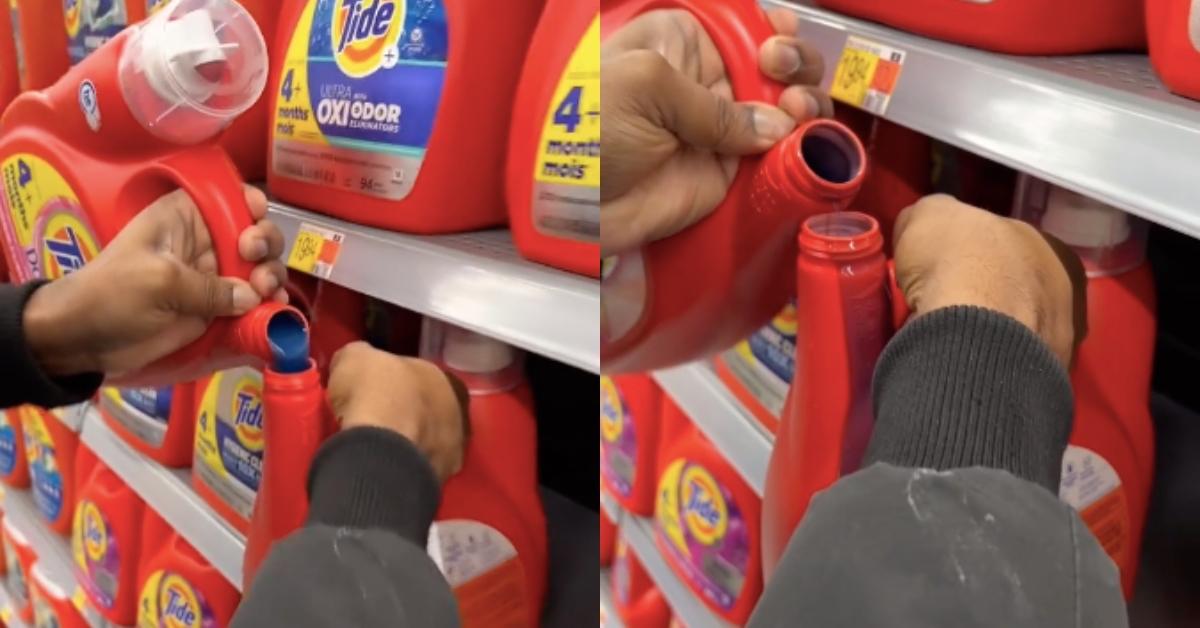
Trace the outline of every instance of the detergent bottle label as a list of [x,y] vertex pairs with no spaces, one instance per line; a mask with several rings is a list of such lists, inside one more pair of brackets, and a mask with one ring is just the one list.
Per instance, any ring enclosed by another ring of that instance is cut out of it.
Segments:
[[73,520],[71,546],[76,580],[85,589],[91,602],[100,608],[112,610],[118,594],[120,559],[119,543],[107,518],[97,505],[89,500],[81,500],[76,508]]
[[3,534],[3,541],[5,568],[5,582],[8,594],[12,599],[12,603],[17,607],[23,607],[27,603],[28,591],[26,578],[16,550],[8,534]]
[[407,198],[418,179],[442,95],[447,66],[449,38],[445,8],[442,0],[332,0],[307,3],[287,49],[273,122],[273,167],[277,174],[315,184],[392,200]]
[[655,514],[660,545],[665,545],[671,560],[685,575],[690,586],[722,610],[731,610],[740,594],[747,575],[751,552],[750,531],[742,514],[732,495],[705,467],[684,459],[676,459],[668,466],[660,480]]
[[166,6],[167,6],[170,0],[146,0],[147,15],[153,15]]
[[533,225],[544,234],[589,242],[597,242],[600,234],[599,211],[601,168],[600,145],[601,122],[600,115],[600,21],[597,15],[571,57],[554,93],[538,146],[538,158],[534,172]]
[[157,570],[150,575],[143,586],[138,607],[138,628],[218,628],[218,623],[211,608],[202,592],[197,589],[182,575],[168,570]]
[[110,417],[140,440],[153,447],[161,446],[165,438],[171,411],[171,388],[121,388],[109,387],[101,390],[100,395],[101,406]]
[[4,232],[5,244],[11,251],[19,251],[24,263],[11,270],[21,282],[36,278],[57,279],[78,269],[96,257],[99,251],[98,241],[83,212],[77,195],[58,171],[44,159],[28,153],[18,153],[0,162],[0,184],[3,188],[4,209],[0,214],[0,226]]
[[64,7],[64,18],[68,42],[69,57],[72,65],[81,61],[126,27],[129,21],[124,0],[62,0]]
[[722,355],[722,360],[745,390],[766,409],[777,417],[780,415],[794,374],[797,322],[794,302],[788,304],[772,321]]
[[608,376],[602,376],[600,382],[600,428],[602,451],[602,469],[608,486],[622,497],[629,497],[632,491],[636,470],[637,448],[637,438],[634,419],[620,390]]
[[1060,499],[1077,510],[1084,521],[1106,552],[1121,569],[1128,568],[1131,527],[1127,499],[1118,474],[1108,461],[1096,452],[1076,445],[1068,445],[1063,457],[1059,494]]
[[524,570],[516,550],[510,541],[499,531],[481,522],[469,520],[445,520],[432,523],[427,545],[428,554],[439,568],[456,595],[463,626],[491,626],[524,625],[530,615],[526,602]]
[[[8,477],[17,469],[17,442],[16,430],[13,425],[12,420],[20,421],[18,408],[17,409],[0,410],[0,476]],[[17,413],[16,417],[10,417],[10,412]]]
[[263,435],[262,374],[252,368],[237,368],[216,373],[209,379],[202,398],[197,419],[194,466],[198,477],[234,511],[247,518],[251,515],[255,496],[261,480],[264,439]]
[[25,66],[24,49],[21,38],[19,4],[19,0],[8,0],[10,15],[10,20],[15,48],[16,65],[18,77],[23,77],[25,73]]
[[22,413],[26,455],[30,473],[34,501],[42,516],[48,521],[56,521],[62,513],[63,502],[64,482],[56,452],[56,445],[41,413],[33,408]]

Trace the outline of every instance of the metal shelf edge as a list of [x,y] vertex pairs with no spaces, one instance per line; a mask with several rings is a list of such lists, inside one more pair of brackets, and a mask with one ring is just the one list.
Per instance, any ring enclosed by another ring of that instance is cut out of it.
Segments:
[[599,576],[600,622],[600,628],[625,628],[621,619],[612,600],[612,593],[609,584],[609,569],[600,569]]
[[637,555],[639,560],[667,601],[673,612],[690,628],[726,628],[728,624],[713,614],[703,603],[699,601],[687,587],[672,571],[658,550],[653,538],[653,523],[648,519],[626,514],[620,526],[621,535]]

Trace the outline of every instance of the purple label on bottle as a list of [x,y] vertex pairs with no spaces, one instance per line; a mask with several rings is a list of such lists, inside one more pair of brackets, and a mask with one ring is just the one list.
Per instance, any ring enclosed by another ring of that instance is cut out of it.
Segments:
[[108,519],[96,504],[88,499],[79,502],[74,515],[72,534],[72,550],[76,579],[84,589],[95,606],[110,610],[114,607],[120,579],[120,556],[118,540]]
[[637,449],[637,438],[634,417],[619,389],[610,378],[602,376],[600,384],[600,420],[602,472],[610,488],[617,494],[626,498],[631,494],[636,471]]

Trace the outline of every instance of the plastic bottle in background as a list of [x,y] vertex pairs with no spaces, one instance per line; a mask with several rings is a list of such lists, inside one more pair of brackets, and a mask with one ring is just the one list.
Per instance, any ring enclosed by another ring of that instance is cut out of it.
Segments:
[[[234,120],[220,138],[220,143],[234,163],[244,179],[248,181],[262,181],[266,179],[267,165],[267,148],[269,141],[268,125],[270,98],[263,94],[252,106]],[[279,9],[279,0],[237,0],[254,20],[272,54],[276,54],[276,31]],[[146,0],[149,5],[160,4],[147,7],[152,13],[165,5],[166,0]]]
[[15,488],[28,488],[30,483],[29,470],[25,452],[23,422],[22,413],[35,410],[26,410],[27,406],[20,406],[12,408],[0,410],[0,478],[8,485]]
[[33,623],[36,628],[90,628],[90,625],[86,622],[72,603],[72,590],[64,587],[69,585],[69,578],[61,580],[50,574],[47,560],[38,560],[31,569],[30,588],[30,599],[34,618]]
[[35,551],[29,539],[15,524],[12,517],[6,514],[3,518],[1,525],[5,564],[5,586],[14,610],[23,621],[30,622],[34,618],[29,596],[29,584],[30,572],[36,559]]
[[508,3],[502,12],[469,0],[432,0],[420,3],[385,0],[377,3],[288,0],[281,11],[271,94],[272,141],[268,177],[270,191],[278,198],[351,221],[404,232],[445,234],[504,223],[503,168],[513,100],[524,54],[543,4],[539,1]]
[[255,368],[243,367],[218,372],[197,382],[195,397],[195,445],[192,469],[192,482],[196,492],[238,531],[246,533],[262,474],[264,444],[263,427],[263,374]]
[[1172,92],[1193,99],[1200,99],[1200,8],[1194,0],[1146,0],[1145,6],[1150,58],[1156,73]]
[[609,499],[602,487],[600,494],[600,501],[602,502],[599,514],[599,559],[601,568],[611,565],[617,531],[618,521],[610,516],[610,509],[604,506],[603,502]]
[[793,378],[796,340],[796,307],[793,299],[769,323],[714,359],[715,370],[728,389],[768,432],[774,434],[777,429],[789,387]]
[[55,0],[8,0],[21,91],[38,90],[49,86],[59,79],[68,69],[70,62],[67,50],[63,3]]
[[763,501],[763,567],[768,582],[780,557],[813,496],[843,475],[858,469],[873,427],[871,382],[876,362],[893,330],[888,292],[887,266],[878,221],[857,211],[814,216],[804,223],[798,239],[800,251],[797,261],[797,293],[808,298],[798,302],[796,372],[769,462]]
[[[21,90],[20,83],[20,74],[17,63],[17,56],[12,19],[15,13],[6,6],[0,4],[0,114],[5,110],[10,102],[18,96]],[[0,273],[0,278],[6,277],[6,270]]]
[[624,626],[628,628],[666,628],[671,612],[664,597],[655,584],[623,537],[617,537],[613,563],[610,575],[610,583],[617,612]]
[[1078,0],[1020,0],[1001,2],[980,2],[956,0],[918,0],[902,3],[877,2],[873,0],[821,0],[818,4],[844,14],[864,18],[933,38],[1010,54],[1051,55],[1075,54],[1108,50],[1144,50],[1146,42],[1141,2],[1137,0],[1103,0],[1097,3]]
[[1126,599],[1132,596],[1154,467],[1154,436],[1150,408],[1151,380],[1156,333],[1156,296],[1153,276],[1145,257],[1147,225],[1139,219],[1103,203],[1023,175],[1014,214],[1069,244],[1082,260],[1088,275],[1087,292],[1088,335],[1078,349],[1071,377],[1075,398],[1075,419],[1068,447],[1063,457],[1063,472],[1059,490],[1059,497],[1076,509],[1119,569]]
[[926,136],[882,118],[871,116],[871,132],[865,143],[870,167],[866,180],[850,208],[871,215],[879,222],[885,245],[885,252],[890,254],[893,243],[893,227],[900,212],[932,191],[932,141]]
[[[725,349],[763,325],[784,306],[791,291],[796,229],[805,217],[846,208],[863,181],[867,161],[861,143],[847,127],[832,120],[820,119],[803,124],[764,156],[744,158],[725,199],[707,218],[683,231],[634,251],[605,259],[602,271],[601,358],[606,373],[647,371],[703,357]],[[767,80],[757,66],[759,46],[775,32],[754,0],[737,0],[719,3],[694,0],[628,0],[605,5],[628,15],[650,9],[677,8],[692,12],[715,42],[731,78],[733,93],[738,100],[776,102],[783,86]],[[703,278],[699,281],[679,280],[686,277]]]
[[146,18],[146,0],[62,0],[69,60],[72,65],[77,64],[128,26]]
[[143,454],[165,466],[174,467],[186,467],[190,465],[194,443],[195,407],[192,382],[158,388],[127,388],[105,387],[100,390],[98,408],[109,426],[128,444]]
[[445,482],[440,509],[429,535],[428,551],[455,591],[464,628],[480,628],[505,625],[538,625],[546,589],[547,565],[546,523],[537,482],[536,424],[530,388],[525,378],[522,352],[493,339],[426,317],[422,333],[421,357],[436,363],[463,381],[470,394],[470,432],[462,470]]
[[126,626],[135,624],[138,600],[137,573],[142,545],[141,532],[145,506],[141,499],[86,447],[79,448],[77,468],[86,472],[78,473],[79,499],[74,515],[71,544],[75,580],[79,583],[92,607],[113,624]]
[[68,536],[70,532],[77,494],[74,475],[75,461],[79,444],[79,434],[62,421],[62,409],[48,410],[27,406],[22,415],[26,457],[29,467],[32,497],[38,511],[48,528],[61,535]]
[[512,122],[507,163],[507,200],[510,226],[517,249],[526,258],[577,273],[598,277],[600,272],[599,230],[600,174],[600,20],[595,4],[568,0],[549,0],[531,44],[517,92]]
[[[714,445],[691,424],[665,447],[655,513],[655,538],[657,546],[671,568],[704,604],[724,620],[739,625],[747,620],[762,591],[760,548],[760,499]],[[669,398],[664,397],[663,411],[664,421],[678,426],[689,419]]]
[[662,392],[651,376],[644,374],[632,374],[613,377],[600,376],[600,416],[601,478],[606,488],[624,508],[636,514],[647,516],[653,514],[657,486],[656,461]]
[[137,615],[137,626],[147,628],[166,626],[200,626],[206,628],[221,628],[228,626],[241,597],[235,588],[189,544],[167,526],[151,509],[147,508],[144,513],[142,562],[137,580],[140,591]]

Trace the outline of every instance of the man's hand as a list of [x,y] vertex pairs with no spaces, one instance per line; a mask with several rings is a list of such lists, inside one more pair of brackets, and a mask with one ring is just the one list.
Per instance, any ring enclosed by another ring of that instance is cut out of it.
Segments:
[[603,45],[601,54],[602,114],[604,129],[601,141],[604,169],[601,185],[601,243],[603,255],[618,253],[671,235],[700,220],[718,206],[736,175],[739,156],[765,152],[794,129],[797,122],[832,114],[831,99],[816,89],[825,71],[821,54],[795,37],[799,19],[786,9],[767,12],[777,34],[762,45],[759,57],[760,70],[769,78],[789,85],[777,103],[734,103],[729,75],[716,46],[693,15],[683,10],[659,10],[640,15],[611,36]]
[[343,430],[361,426],[372,426],[392,430],[408,438],[425,454],[442,483],[462,467],[467,428],[468,400],[466,390],[460,382],[431,363],[420,359],[399,356],[375,349],[364,342],[355,342],[347,345],[335,354],[331,363],[328,396],[332,411],[340,418]]
[[1067,246],[1022,221],[1001,217],[960,202],[947,195],[931,195],[901,212],[895,225],[895,257],[897,280],[914,317],[952,305],[975,305],[1003,313],[1023,323],[1041,337],[1067,368],[1071,365],[1076,349],[1086,334],[1086,277],[1081,261]]
[[270,297],[285,301],[286,270],[279,258],[283,249],[283,238],[278,228],[266,220],[266,198],[260,190],[246,187],[246,199],[257,223],[239,236],[239,251],[244,260],[258,263],[248,281],[218,276],[213,242],[194,202],[182,190],[165,195],[141,212],[84,268],[35,290],[23,313],[26,341],[42,367],[51,377],[103,371],[112,379],[137,370],[193,342],[203,334],[214,317],[241,315]]

